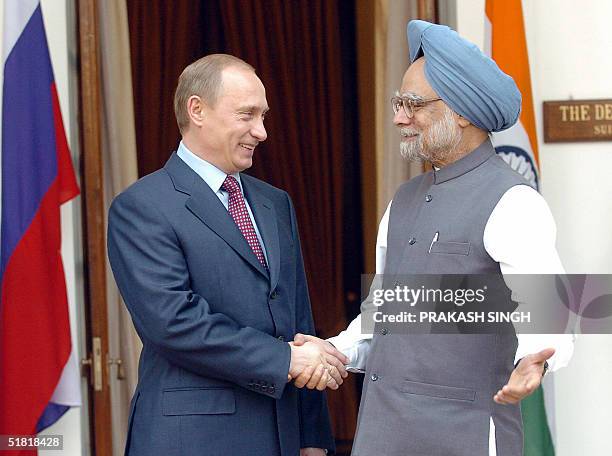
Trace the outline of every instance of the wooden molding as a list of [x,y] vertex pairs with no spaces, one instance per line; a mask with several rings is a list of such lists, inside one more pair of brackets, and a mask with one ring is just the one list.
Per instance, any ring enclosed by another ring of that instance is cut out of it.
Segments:
[[417,12],[418,18],[430,22],[437,23],[437,14],[435,0],[418,0],[417,7]]
[[356,0],[356,22],[358,87],[359,109],[359,135],[361,166],[362,198],[362,219],[364,262],[365,271],[373,273],[375,268],[374,257],[371,253],[376,241],[378,210],[377,206],[378,194],[377,140],[376,115],[377,100],[376,83],[377,78],[376,69],[377,56],[381,57],[375,42],[376,30],[376,13],[380,8],[377,2],[369,0]]
[[80,97],[79,101],[82,163],[83,227],[85,247],[85,290],[87,314],[87,345],[90,358],[92,349],[91,342],[94,337],[99,337],[101,342],[102,372],[101,389],[89,388],[89,394],[92,455],[112,455],[112,438],[108,356],[108,324],[106,290],[106,261],[103,168],[101,145],[101,99],[99,58],[98,54],[99,44],[97,13],[98,5],[96,0],[78,0],[79,58],[80,80]]

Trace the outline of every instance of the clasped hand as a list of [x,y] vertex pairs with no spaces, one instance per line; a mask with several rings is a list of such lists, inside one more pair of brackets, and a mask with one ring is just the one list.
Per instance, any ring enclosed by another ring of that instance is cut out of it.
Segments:
[[326,388],[337,389],[348,375],[345,366],[349,362],[348,358],[335,348],[331,343],[313,336],[300,334],[296,334],[294,341],[289,343],[291,350],[291,359],[288,377],[288,381],[293,380],[296,387],[301,388],[316,389],[321,391]]

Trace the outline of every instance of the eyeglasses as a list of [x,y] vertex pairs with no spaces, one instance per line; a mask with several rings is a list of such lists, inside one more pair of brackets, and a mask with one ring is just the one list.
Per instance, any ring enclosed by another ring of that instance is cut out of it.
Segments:
[[415,112],[431,102],[440,101],[441,98],[424,99],[418,96],[401,96],[397,95],[393,97],[392,96],[391,101],[394,114],[397,114],[402,107],[406,115],[409,119],[413,117]]

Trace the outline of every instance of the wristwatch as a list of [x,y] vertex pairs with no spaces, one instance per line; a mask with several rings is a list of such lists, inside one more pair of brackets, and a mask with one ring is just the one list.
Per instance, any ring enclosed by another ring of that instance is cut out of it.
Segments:
[[545,361],[543,368],[542,377],[544,377],[547,372],[549,368],[549,365],[547,361]]

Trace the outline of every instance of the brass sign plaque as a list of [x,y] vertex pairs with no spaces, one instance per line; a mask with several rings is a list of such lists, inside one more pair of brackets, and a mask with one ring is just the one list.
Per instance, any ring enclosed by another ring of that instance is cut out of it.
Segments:
[[543,102],[544,134],[544,142],[604,141],[612,141],[612,99],[605,100],[576,100]]

